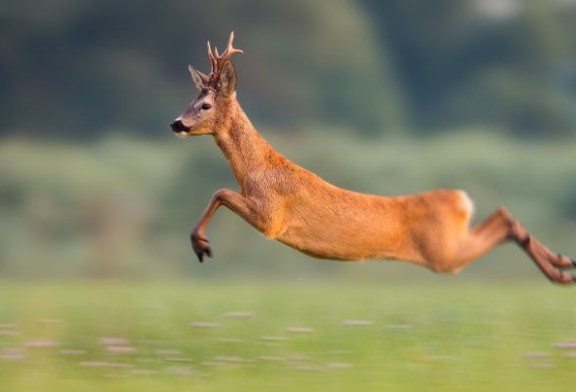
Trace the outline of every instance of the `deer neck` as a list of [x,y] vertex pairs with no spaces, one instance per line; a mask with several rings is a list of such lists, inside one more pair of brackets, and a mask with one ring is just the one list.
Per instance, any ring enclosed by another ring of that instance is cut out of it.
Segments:
[[235,105],[234,111],[229,123],[224,130],[214,133],[214,137],[215,141],[223,153],[237,181],[242,189],[244,181],[247,174],[263,170],[271,164],[274,158],[278,155],[273,149],[258,132],[252,124],[245,113],[239,105]]

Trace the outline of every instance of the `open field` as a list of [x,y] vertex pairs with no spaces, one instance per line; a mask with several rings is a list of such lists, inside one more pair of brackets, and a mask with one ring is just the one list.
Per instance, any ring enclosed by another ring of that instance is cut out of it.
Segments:
[[462,282],[456,278],[441,284],[350,285],[339,283],[202,283],[192,282],[166,283],[22,283],[6,282],[0,286],[0,390],[13,392],[36,391],[296,391],[416,391],[508,391],[572,391],[576,381],[576,292],[541,282],[514,283]]

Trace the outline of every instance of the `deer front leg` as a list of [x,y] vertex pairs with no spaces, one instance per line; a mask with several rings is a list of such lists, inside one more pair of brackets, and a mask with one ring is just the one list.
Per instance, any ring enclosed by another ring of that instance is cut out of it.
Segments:
[[257,228],[261,225],[259,221],[256,207],[254,201],[234,191],[226,189],[221,189],[214,193],[208,205],[197,224],[191,233],[190,238],[194,252],[195,252],[200,262],[203,262],[204,256],[212,257],[212,252],[205,234],[208,224],[213,215],[222,204]]

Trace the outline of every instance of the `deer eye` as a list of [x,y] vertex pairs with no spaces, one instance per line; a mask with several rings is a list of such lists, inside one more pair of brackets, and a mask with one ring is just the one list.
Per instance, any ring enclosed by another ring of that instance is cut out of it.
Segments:
[[211,108],[211,105],[207,103],[205,103],[201,106],[201,110],[207,110]]

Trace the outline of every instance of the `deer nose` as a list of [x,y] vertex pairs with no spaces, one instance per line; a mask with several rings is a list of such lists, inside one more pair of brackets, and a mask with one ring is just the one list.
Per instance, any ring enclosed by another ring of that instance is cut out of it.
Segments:
[[172,131],[177,133],[188,130],[188,128],[183,124],[181,120],[175,120],[170,123],[170,126],[172,130]]

